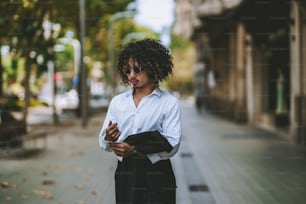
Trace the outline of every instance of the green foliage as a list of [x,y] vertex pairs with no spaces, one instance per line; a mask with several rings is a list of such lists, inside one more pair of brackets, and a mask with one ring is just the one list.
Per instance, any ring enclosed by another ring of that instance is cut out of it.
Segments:
[[176,35],[172,33],[171,36],[171,42],[170,46],[171,50],[178,49],[184,49],[182,50],[190,48],[192,46],[192,42],[187,40],[184,40],[181,36],[177,35]]
[[11,66],[14,71],[16,71],[18,67],[18,59],[14,58],[12,58],[11,61]]
[[[78,33],[79,29],[79,1],[71,0],[51,0],[8,0],[6,1],[0,1],[0,44],[10,44],[11,48],[16,50],[17,58],[19,58],[23,56],[27,58],[30,52],[35,51],[37,56],[43,56],[44,60],[42,64],[37,65],[36,58],[30,59],[32,64],[36,64],[38,73],[35,75],[39,76],[43,72],[47,70],[46,62],[54,57],[52,51],[49,49],[55,45],[55,39],[46,40],[43,35],[44,31],[42,25],[43,20],[48,16],[51,23],[60,23],[62,28],[61,31],[62,36],[68,29]],[[101,55],[103,61],[107,61],[107,45],[103,44],[103,47],[95,42],[101,28],[107,31],[108,21],[112,13],[125,10],[128,4],[135,0],[86,0],[86,37],[94,43],[87,43],[86,48],[86,54],[91,55],[95,58],[101,60]],[[71,57],[71,52],[67,51],[55,57],[59,57],[59,69],[69,69],[69,63],[63,63],[64,60]],[[14,60],[9,70],[14,70],[15,64],[19,60]],[[107,41],[106,34],[102,37]],[[77,33],[75,37],[79,37]]]
[[[139,39],[140,35],[137,34],[144,34],[151,37],[157,39],[158,35],[151,30],[148,29],[135,24],[131,18],[123,18],[113,23],[113,42],[115,59],[114,65],[118,64],[117,63],[117,57],[120,50],[127,42],[124,40],[132,40]],[[95,38],[91,38],[86,41],[92,49],[88,50],[93,62],[94,61],[101,61],[103,64],[104,73],[105,72],[107,76],[109,67],[108,66],[108,49],[109,45],[108,32],[108,21],[111,16],[106,16],[100,20],[99,29],[95,36]],[[132,37],[129,39],[127,38]]]
[[183,95],[188,95],[192,93],[193,91],[193,63],[194,63],[193,59],[194,53],[193,44],[189,41],[185,40],[179,36],[172,34],[171,37],[171,42],[170,47],[172,51],[173,59],[174,66],[173,75],[168,81],[168,88],[172,91],[177,91],[181,93]]
[[66,71],[73,71],[74,67],[73,59],[74,57],[74,51],[72,46],[70,45],[64,45],[64,50],[60,52],[56,52],[55,57],[56,55],[55,60],[56,58],[55,64],[58,72]]
[[16,99],[4,99],[0,100],[0,106],[2,110],[13,111],[18,111],[22,110],[22,102],[20,100]]
[[[3,98],[1,99],[0,100],[0,109],[8,111],[21,111],[24,105],[24,101],[17,99],[13,98]],[[36,99],[31,99],[30,102],[30,107],[44,106],[48,106],[47,105]]]
[[[107,21],[110,16],[115,13],[119,11],[124,11],[129,3],[136,1],[134,0],[102,0],[104,1],[98,0],[85,0],[86,14],[86,35],[89,36],[94,37],[99,29],[99,24],[103,21]],[[54,8],[54,15],[55,21],[61,24],[64,28],[69,27],[73,28],[76,33],[79,29],[79,1],[71,0],[53,0]],[[105,24],[104,27],[108,27]],[[93,39],[95,38],[90,38]]]
[[167,85],[169,89],[169,90],[174,91],[176,91],[183,95],[189,95],[194,92],[193,91],[194,87],[193,86],[193,82],[190,80],[185,81],[181,80],[171,80],[173,81],[169,81]]

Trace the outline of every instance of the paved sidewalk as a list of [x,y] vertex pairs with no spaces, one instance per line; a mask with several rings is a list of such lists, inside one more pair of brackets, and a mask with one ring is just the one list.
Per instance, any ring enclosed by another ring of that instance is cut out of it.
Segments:
[[[30,142],[27,143],[25,152],[20,151],[14,152],[10,155],[6,155],[2,152],[0,159],[0,203],[23,204],[86,204],[115,204],[114,197],[114,180],[113,175],[116,165],[116,157],[112,154],[99,149],[97,136],[104,118],[104,113],[97,114],[90,118],[87,129],[82,128],[80,120],[76,119],[68,115],[61,116],[59,126],[52,125],[51,109],[37,108],[32,110],[29,118],[30,124],[30,129],[43,129],[48,132],[48,147],[46,150],[42,149],[43,145],[43,141],[37,141],[36,147]],[[177,179],[178,190],[177,193],[177,204],[191,204],[192,202],[189,192],[185,169],[178,153],[173,159],[173,164]]]
[[[294,144],[281,138],[280,136],[245,125],[240,125],[217,117],[206,113],[198,114],[196,113],[192,103],[182,103],[183,127],[184,131],[183,146],[186,149],[181,148],[181,155],[188,155],[194,159],[202,174],[197,176],[203,177],[206,185],[214,200],[208,203],[214,202],[220,204],[306,204],[306,147]],[[202,202],[192,202],[200,204]]]
[[[29,204],[42,204],[46,203],[67,204],[96,204],[100,203],[110,204],[114,204],[113,179],[113,174],[116,164],[116,159],[110,154],[99,149],[97,136],[105,114],[100,113],[91,118],[88,127],[84,129],[80,124],[80,121],[72,118],[62,120],[60,125],[54,126],[48,124],[31,126],[35,128],[45,129],[49,133],[47,150],[39,149],[33,149],[33,144],[27,143],[27,151],[23,152],[16,152],[12,155],[2,156],[0,160],[0,203]],[[39,140],[36,147],[40,147]],[[49,123],[45,119],[44,123]]]
[[[239,125],[204,112],[198,115],[191,101],[182,101],[183,138],[179,152],[172,160],[177,180],[177,204],[305,204],[306,186],[306,147],[293,144],[276,135],[245,125]],[[82,128],[79,120],[70,117],[62,118],[60,126],[52,126],[46,114],[43,124],[31,127],[44,129],[49,132],[47,150],[32,149],[31,143],[26,144],[28,151],[18,157],[0,156],[0,203],[25,204],[114,204],[114,181],[113,174],[116,164],[116,159],[114,155],[99,149],[97,136],[105,113],[96,113],[90,120],[87,128]],[[39,121],[39,111],[35,113],[32,121]]]

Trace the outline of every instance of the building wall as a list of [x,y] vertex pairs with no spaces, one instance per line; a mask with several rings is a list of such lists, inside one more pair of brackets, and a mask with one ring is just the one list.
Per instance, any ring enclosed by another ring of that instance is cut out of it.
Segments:
[[176,0],[175,16],[176,16],[173,28],[173,32],[181,36],[186,39],[188,39],[191,37],[192,33],[192,27],[197,25],[197,23],[199,23],[197,19],[194,15],[194,12],[192,8],[192,4],[191,0]]
[[[300,102],[299,104],[301,104],[299,108],[295,113],[294,115],[299,115],[298,118],[300,118],[299,125],[300,128],[298,138],[299,138],[299,142],[305,145],[306,143],[306,49],[305,51],[306,43],[306,24],[305,20],[303,20],[302,31],[302,33],[303,43],[301,44],[302,48],[301,58],[303,59],[300,74],[300,83],[301,89],[299,98]],[[304,19],[306,18],[306,13],[305,11],[306,7],[304,3],[303,8],[303,12],[300,16],[300,19]]]
[[262,113],[264,113],[264,103],[263,103],[265,95],[263,94],[264,92],[264,81],[267,79],[262,76],[265,76],[264,69],[265,71],[264,66],[261,62],[265,61],[264,60],[264,56],[263,51],[257,48],[255,48],[253,44],[251,44],[252,56],[252,66],[253,84],[253,108],[252,119],[248,121],[253,124],[256,124],[261,123],[262,119],[261,118]]
[[[196,43],[200,43],[199,38],[193,37],[201,33],[207,33],[208,38],[209,54],[198,48],[198,58],[199,63],[205,62],[203,56],[209,56],[204,77],[209,78],[209,74],[213,71],[216,85],[208,90],[209,98],[208,109],[237,121],[246,121],[250,124],[274,131],[287,138],[302,144],[306,143],[306,49],[306,21],[306,3],[298,1],[289,1],[290,5],[281,1],[271,1],[268,10],[265,5],[257,4],[252,1],[240,1],[245,4],[236,4],[233,8],[225,7],[221,8],[215,13],[211,14],[208,2],[213,6],[213,1],[191,1],[193,14],[192,18],[201,19],[201,23],[191,27],[191,39]],[[282,13],[281,18],[277,18],[278,12],[270,14],[271,8],[280,9]],[[271,16],[275,17],[270,27],[265,25],[267,19],[271,20]],[[278,69],[286,80],[282,82]],[[213,17],[222,21],[212,21]],[[261,14],[265,8],[265,17]],[[292,19],[287,21],[282,22],[283,19]],[[229,9],[234,9],[230,12],[226,13]]]
[[299,6],[297,2],[293,2],[292,4],[291,13],[291,17],[294,21],[295,22],[291,27],[291,53],[290,57],[291,65],[291,80],[295,82],[296,83],[292,83],[291,88],[291,98],[292,110],[290,113],[290,117],[291,129],[290,127],[291,136],[293,140],[298,140],[299,129],[298,126],[299,126],[296,114],[297,106],[297,98],[300,94],[301,93],[300,80],[301,70],[300,68],[302,64],[301,55],[303,50],[301,49],[300,45],[302,42],[302,37],[300,34],[302,30],[301,27],[302,25],[300,21],[300,17]]
[[237,91],[236,99],[236,103],[234,117],[235,120],[245,122],[247,113],[246,112],[246,104],[247,100],[246,89],[247,85],[246,80],[246,57],[245,53],[246,49],[245,45],[246,33],[243,23],[239,22],[238,21],[236,31],[237,35],[236,46],[236,66],[235,64],[236,70],[236,93]]
[[291,57],[291,65],[292,67],[291,78],[294,83],[292,83],[291,91],[291,99],[293,107],[291,113],[291,138],[301,144],[306,144],[306,81],[306,52],[305,48],[306,44],[306,23],[304,19],[306,18],[306,13],[305,11],[306,7],[305,3],[293,1],[291,11],[291,17],[293,20],[291,27],[291,50],[292,48]]

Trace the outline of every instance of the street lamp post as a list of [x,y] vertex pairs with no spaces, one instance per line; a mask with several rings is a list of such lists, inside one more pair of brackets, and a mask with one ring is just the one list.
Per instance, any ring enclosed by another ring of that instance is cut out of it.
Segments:
[[85,127],[87,126],[88,120],[88,116],[87,111],[88,107],[87,102],[88,97],[87,93],[86,82],[86,73],[84,61],[84,49],[85,41],[84,43],[85,33],[85,27],[86,29],[85,20],[86,15],[85,10],[85,0],[80,0],[80,20],[80,49],[81,53],[80,60],[80,78],[81,86],[80,90],[81,92],[80,101],[80,105],[82,122],[82,126]]
[[113,25],[115,21],[125,18],[133,17],[135,14],[135,12],[133,11],[124,11],[122,12],[118,12],[113,15],[112,16],[109,21],[108,26],[108,48],[109,60],[109,64],[110,78],[109,80],[111,84],[112,92],[112,96],[114,96],[115,92],[115,79],[114,60],[114,45],[113,40],[114,42],[113,31]]
[[123,44],[126,44],[132,40],[139,39],[143,39],[150,36],[149,35],[147,32],[134,32],[127,34],[123,39]]
[[59,24],[55,24],[51,22],[47,17],[43,22],[43,26],[44,34],[43,32],[44,38],[47,42],[48,40],[48,59],[47,64],[49,76],[49,79],[50,91],[52,95],[52,113],[53,121],[54,125],[59,123],[59,119],[57,114],[56,105],[56,82],[54,78],[54,74],[56,73],[54,63],[55,57],[54,48],[55,40],[58,36],[61,28]]
[[[73,48],[74,57],[73,55],[74,68],[74,74],[73,79],[78,78],[78,74],[80,69],[79,66],[80,68],[81,46],[80,41],[71,37],[67,37],[63,38],[60,38],[58,41],[59,44],[67,45],[67,44],[72,46]],[[73,88],[77,89],[76,84],[73,83]]]

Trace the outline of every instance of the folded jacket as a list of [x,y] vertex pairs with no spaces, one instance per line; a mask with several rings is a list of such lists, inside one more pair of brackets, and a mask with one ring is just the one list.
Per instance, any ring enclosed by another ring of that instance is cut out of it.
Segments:
[[169,153],[173,148],[170,144],[167,139],[162,136],[158,131],[149,131],[145,132],[135,134],[131,135],[130,135],[123,141],[131,145],[135,146],[137,151],[144,154],[150,154],[154,153],[163,152],[165,151]]

